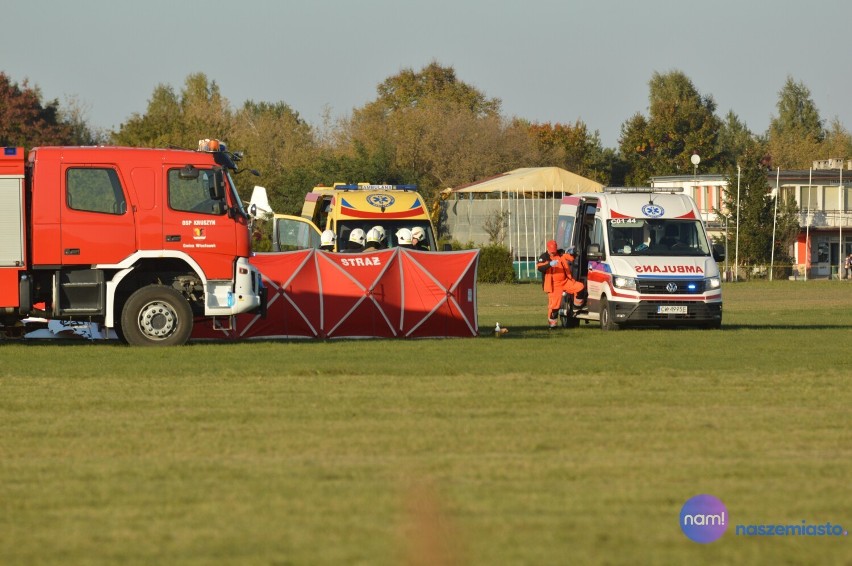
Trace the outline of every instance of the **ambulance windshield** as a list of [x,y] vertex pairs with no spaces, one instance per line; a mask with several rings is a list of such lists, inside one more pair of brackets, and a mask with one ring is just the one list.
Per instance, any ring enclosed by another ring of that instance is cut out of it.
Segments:
[[663,219],[622,218],[609,220],[607,228],[611,255],[621,256],[660,256],[710,256],[710,249],[701,222],[697,220]]
[[425,240],[418,243],[415,249],[427,251],[437,251],[437,243],[430,224],[427,220],[397,220],[380,219],[376,220],[348,220],[337,223],[337,242],[347,242],[350,232],[356,228],[361,228],[366,235],[372,228],[381,227],[381,231],[385,236],[381,242],[376,242],[379,249],[392,248],[401,245],[397,237],[398,231],[403,228],[413,231],[417,228],[422,229]]

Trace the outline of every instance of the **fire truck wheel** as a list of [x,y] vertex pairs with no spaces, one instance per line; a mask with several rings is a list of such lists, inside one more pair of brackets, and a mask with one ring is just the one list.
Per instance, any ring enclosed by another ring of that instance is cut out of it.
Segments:
[[187,342],[192,332],[193,316],[189,303],[176,289],[162,285],[151,285],[135,291],[125,303],[121,317],[121,329],[128,344],[140,346],[158,346],[181,345]]
[[121,330],[120,322],[113,327],[113,331],[114,331],[119,341],[123,343],[124,344],[128,344],[127,340],[122,329]]

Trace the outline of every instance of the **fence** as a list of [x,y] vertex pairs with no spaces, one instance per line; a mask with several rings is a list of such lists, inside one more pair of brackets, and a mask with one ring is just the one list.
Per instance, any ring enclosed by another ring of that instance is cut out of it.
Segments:
[[485,228],[486,221],[503,213],[507,216],[502,233],[496,243],[501,243],[511,251],[518,280],[536,279],[534,261],[544,251],[546,242],[555,237],[556,223],[561,200],[561,193],[555,193],[553,198],[524,198],[522,193],[519,199],[516,193],[508,193],[500,196],[482,199],[458,198],[443,202],[442,226],[446,231],[445,237],[464,243],[471,242],[478,247],[491,244],[491,237]]

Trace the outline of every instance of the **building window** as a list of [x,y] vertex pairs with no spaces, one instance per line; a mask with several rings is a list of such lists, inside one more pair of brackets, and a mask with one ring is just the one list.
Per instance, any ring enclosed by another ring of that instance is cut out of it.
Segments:
[[830,247],[828,241],[819,241],[817,248],[817,263],[829,263],[829,257]]
[[801,189],[801,199],[799,203],[800,209],[807,211],[818,209],[818,196],[819,192],[817,186],[803,186]]

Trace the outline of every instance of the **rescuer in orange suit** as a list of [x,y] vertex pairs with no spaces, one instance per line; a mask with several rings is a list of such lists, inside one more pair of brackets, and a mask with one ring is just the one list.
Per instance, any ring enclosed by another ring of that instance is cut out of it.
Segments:
[[555,240],[549,240],[546,245],[547,251],[540,256],[537,262],[537,268],[543,275],[543,290],[549,295],[548,304],[548,324],[550,329],[556,328],[558,320],[558,313],[562,298],[563,292],[574,295],[575,303],[583,302],[576,297],[584,288],[583,284],[573,279],[571,272],[571,264],[574,260],[574,256],[558,248]]

